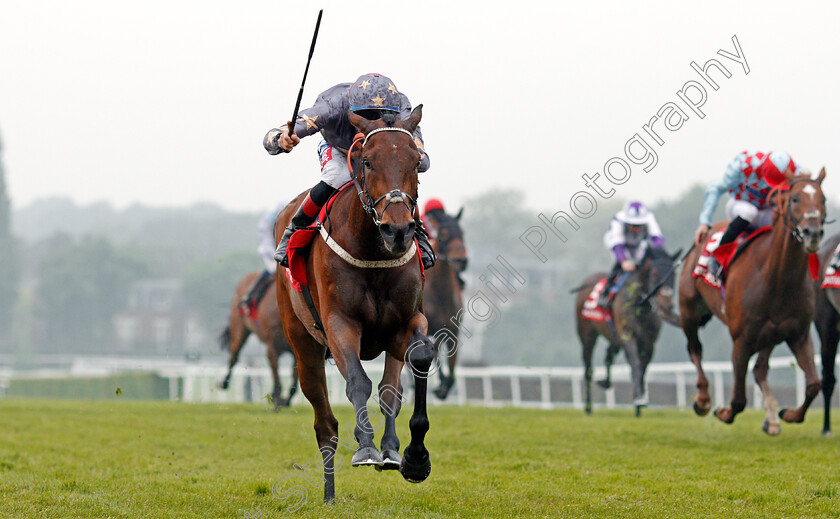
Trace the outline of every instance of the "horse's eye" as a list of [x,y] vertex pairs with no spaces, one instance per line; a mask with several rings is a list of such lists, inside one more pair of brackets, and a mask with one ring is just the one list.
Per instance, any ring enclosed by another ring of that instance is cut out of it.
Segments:
[[799,201],[799,197],[797,196],[793,196],[792,198],[792,202],[794,203],[798,203]]
[[367,157],[364,157],[361,162],[362,162],[362,166],[367,169],[372,169],[371,166],[370,162]]

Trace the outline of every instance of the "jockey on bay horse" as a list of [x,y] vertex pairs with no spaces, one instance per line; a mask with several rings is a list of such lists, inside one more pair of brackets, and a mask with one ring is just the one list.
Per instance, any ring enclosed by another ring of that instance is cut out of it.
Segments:
[[[406,119],[411,113],[411,105],[407,97],[398,91],[391,79],[379,74],[364,74],[353,83],[341,83],[321,93],[312,107],[301,111],[294,125],[294,133],[290,138],[287,125],[269,130],[263,140],[264,148],[272,155],[289,152],[300,142],[300,138],[320,132],[322,139],[317,148],[321,166],[321,181],[313,187],[298,209],[284,233],[275,253],[276,260],[284,267],[288,267],[287,248],[289,239],[294,232],[311,224],[336,190],[352,180],[347,163],[347,155],[357,131],[349,121],[348,113],[352,112],[369,120],[392,120],[396,117]],[[431,268],[435,261],[435,256],[419,215],[415,214],[416,236],[425,268]],[[425,151],[419,126],[413,133],[414,141],[421,155],[418,171],[423,172],[429,169],[430,161]]]

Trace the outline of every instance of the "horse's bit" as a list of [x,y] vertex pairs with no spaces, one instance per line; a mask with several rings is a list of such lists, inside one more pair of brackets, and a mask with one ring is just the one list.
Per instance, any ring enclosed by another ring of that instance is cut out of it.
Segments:
[[[360,149],[362,153],[369,139],[377,133],[387,131],[398,131],[406,134],[413,139],[413,134],[406,129],[394,127],[385,127],[372,130],[362,139],[362,134],[357,134],[347,154],[348,168],[357,191],[358,196],[365,212],[370,216],[377,227],[381,226],[381,216],[393,202],[402,202],[413,216],[417,205],[415,198],[398,189],[390,191],[374,200],[367,190],[366,182],[365,169],[371,167],[366,158],[361,158],[361,170],[358,176],[353,170],[351,159],[352,149],[358,144],[362,144]],[[377,210],[376,206],[384,200],[386,202],[380,214]]]

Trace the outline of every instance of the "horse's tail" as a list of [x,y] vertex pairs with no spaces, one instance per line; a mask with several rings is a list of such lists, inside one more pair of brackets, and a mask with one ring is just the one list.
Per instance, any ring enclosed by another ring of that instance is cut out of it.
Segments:
[[219,340],[220,346],[223,351],[229,351],[231,343],[231,333],[230,326],[227,326],[219,336]]
[[585,283],[583,284],[570,290],[569,293],[572,294],[577,293],[585,289],[590,286],[591,286],[591,283]]

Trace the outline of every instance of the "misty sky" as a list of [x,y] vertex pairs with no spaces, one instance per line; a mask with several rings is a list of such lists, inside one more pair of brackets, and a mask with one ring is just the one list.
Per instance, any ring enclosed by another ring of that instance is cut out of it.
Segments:
[[[3,1],[0,7],[0,133],[9,189],[15,208],[43,196],[68,196],[82,204],[104,199],[120,207],[133,203],[173,206],[207,200],[235,210],[262,210],[317,183],[316,137],[307,138],[288,156],[271,157],[261,148],[263,133],[291,117],[318,8],[326,9],[302,105],[309,106],[321,90],[372,71],[389,75],[414,104],[424,103],[422,127],[432,169],[421,176],[421,197],[437,196],[451,206],[492,187],[520,187],[535,207],[568,211],[570,196],[584,188],[581,174],[601,172],[610,157],[624,157],[624,144],[668,102],[681,103],[677,93],[687,81],[700,79],[688,64],[716,58],[732,73],[728,79],[713,71],[720,90],[708,88],[703,119],[681,104],[689,117],[678,131],[660,130],[664,144],[654,146],[659,162],[649,174],[634,166],[630,180],[616,188],[618,195],[650,201],[676,196],[693,184],[716,180],[734,155],[744,148],[785,149],[812,171],[827,166],[826,192],[830,198],[840,195],[840,150],[837,126],[840,103],[840,38],[835,30],[840,11],[836,3],[599,2],[475,2],[358,3],[348,2],[123,2],[82,0],[73,2]],[[720,49],[733,53],[732,36],[736,34],[751,72],[715,53]]]

